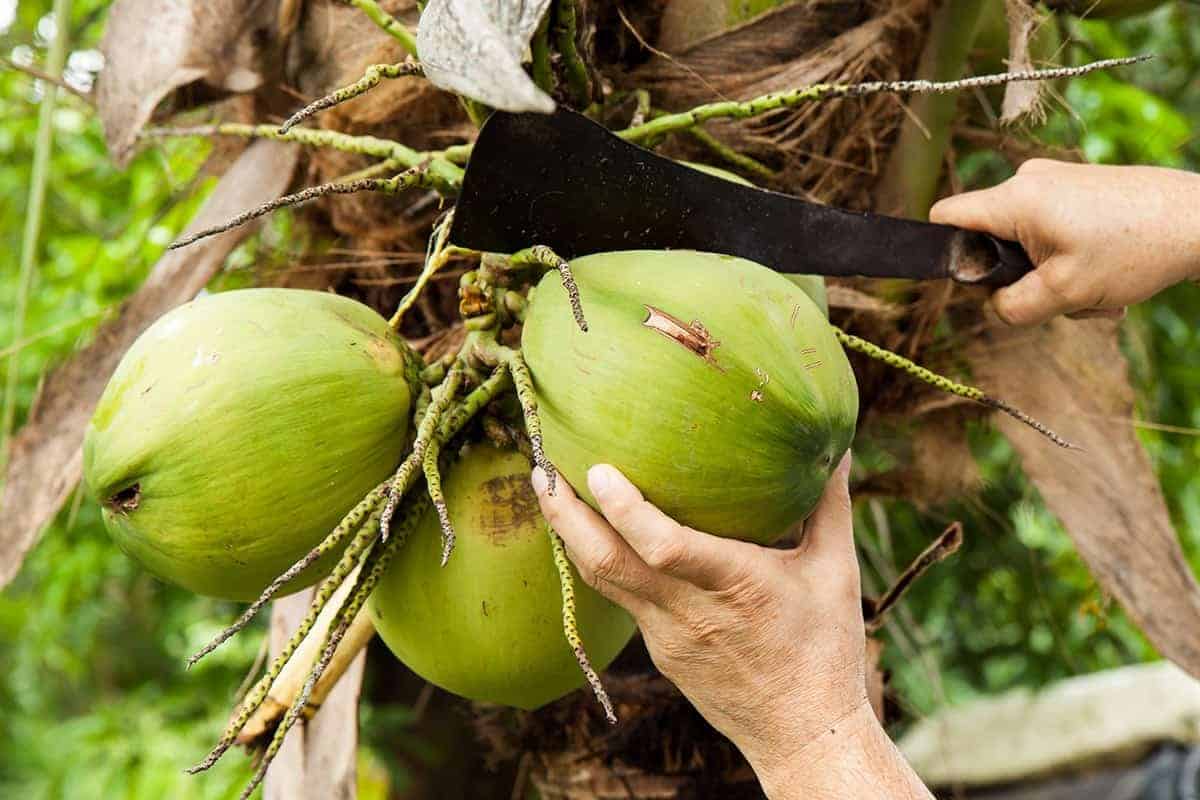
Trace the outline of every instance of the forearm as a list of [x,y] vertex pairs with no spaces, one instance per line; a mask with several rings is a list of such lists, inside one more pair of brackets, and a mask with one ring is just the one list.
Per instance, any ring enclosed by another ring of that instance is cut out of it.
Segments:
[[820,738],[801,748],[790,758],[774,758],[768,755],[748,756],[769,800],[842,800],[846,798],[877,798],[881,800],[930,800],[932,796],[878,723],[869,707],[864,705],[853,716],[834,726]]

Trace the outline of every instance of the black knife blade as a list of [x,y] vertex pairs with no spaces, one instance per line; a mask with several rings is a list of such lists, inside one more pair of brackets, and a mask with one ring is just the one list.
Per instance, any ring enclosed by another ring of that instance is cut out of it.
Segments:
[[457,245],[483,251],[510,253],[535,244],[546,245],[566,259],[598,252],[635,249],[692,249],[734,255],[789,273],[921,279],[952,278],[964,284],[1009,285],[1034,267],[1019,244],[982,233],[949,226],[824,206],[789,195],[736,184],[673,161],[627,141],[584,116],[564,108],[550,114],[494,112],[485,123],[472,150],[448,240]]

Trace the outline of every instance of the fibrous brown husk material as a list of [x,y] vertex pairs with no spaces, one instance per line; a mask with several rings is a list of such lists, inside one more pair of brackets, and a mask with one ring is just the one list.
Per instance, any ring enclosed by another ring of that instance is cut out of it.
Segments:
[[[912,74],[931,3],[923,0],[895,3],[842,2],[817,0],[784,6],[735,29],[701,40],[677,54],[658,54],[620,78],[622,84],[650,89],[654,106],[678,111],[706,102],[744,99],[821,82],[840,83],[898,79]],[[872,206],[870,195],[894,133],[904,114],[901,100],[889,95],[869,98],[823,101],[745,121],[713,123],[708,129],[723,142],[779,171],[772,187],[843,207],[866,209]]]
[[[378,308],[393,309],[421,266],[431,223],[444,208],[438,198],[426,190],[413,190],[397,196],[366,192],[331,197],[309,208],[306,221],[317,237],[332,241],[329,251],[306,253],[306,263],[275,279],[288,285],[329,286]],[[403,62],[408,55],[398,41],[382,31],[358,9],[337,0],[315,0],[307,4],[293,42],[290,67],[299,96],[295,101],[296,107],[359,79],[372,64]],[[339,105],[304,123],[350,134],[375,136],[400,142],[418,151],[438,149],[471,140],[475,132],[457,99],[418,76],[383,81],[367,94]],[[335,182],[378,162],[358,155],[325,149],[311,151],[306,178],[307,185]],[[380,5],[411,28],[415,27],[418,15],[414,0],[393,0]],[[433,325],[422,325],[405,332],[423,336],[452,315],[434,314]],[[427,309],[442,294],[452,301],[453,291],[443,292],[438,283],[430,285],[430,299],[422,304]],[[401,166],[381,178],[404,170]]]

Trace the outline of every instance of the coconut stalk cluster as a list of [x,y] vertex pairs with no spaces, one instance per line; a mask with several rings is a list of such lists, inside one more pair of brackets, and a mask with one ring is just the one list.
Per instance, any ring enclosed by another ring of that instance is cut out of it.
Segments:
[[[433,224],[419,277],[388,320],[348,298],[296,290],[244,290],[199,299],[166,315],[143,335],[122,361],[87,432],[86,475],[116,542],[156,574],[199,593],[251,602],[244,614],[192,658],[192,664],[244,628],[270,599],[318,582],[310,609],[295,634],[244,697],[213,750],[192,771],[206,770],[250,729],[270,736],[246,795],[260,782],[288,732],[305,714],[344,640],[363,644],[362,627],[372,623],[392,651],[416,673],[462,697],[533,709],[587,683],[613,723],[618,715],[598,675],[635,631],[627,614],[578,581],[559,538],[540,515],[526,476],[533,465],[572,483],[588,501],[582,476],[594,462],[614,463],[681,523],[770,545],[811,511],[832,469],[854,436],[859,392],[844,350],[855,350],[952,394],[1010,413],[1063,447],[1070,444],[1009,405],[841,330],[826,319],[823,281],[812,276],[789,280],[766,266],[712,253],[634,251],[591,255],[569,263],[536,241],[518,253],[481,253],[448,241],[452,207]],[[369,191],[396,193],[420,186],[453,200],[471,144],[419,153],[398,142],[302,127],[302,120],[397,77],[421,74],[418,62],[370,67],[362,79],[304,108],[281,126],[232,124],[156,131],[154,135],[225,135],[279,139],[373,156],[374,174],[317,186],[255,209],[177,246],[313,197]],[[641,95],[622,137],[648,145],[711,120],[745,119],[828,99],[891,93],[942,93],[1024,80],[1056,79],[1122,62],[987,76],[946,83],[916,81],[810,85],[745,101],[703,104],[681,113],[656,112]],[[450,265],[461,269],[457,294],[462,340],[439,357],[423,358],[399,336],[406,316]],[[271,690],[304,650],[299,689],[281,701]],[[287,708],[273,730],[260,724],[265,704]],[[612,118],[604,101],[587,107],[599,119]],[[564,69],[574,83],[587,82],[587,70]],[[717,151],[734,165],[747,166],[744,156]]]

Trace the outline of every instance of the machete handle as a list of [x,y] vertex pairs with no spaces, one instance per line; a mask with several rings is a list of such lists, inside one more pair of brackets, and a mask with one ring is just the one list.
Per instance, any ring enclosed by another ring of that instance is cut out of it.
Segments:
[[948,254],[947,274],[959,283],[997,287],[1010,285],[1035,268],[1023,247],[1018,243],[980,232],[956,228],[951,237]]

